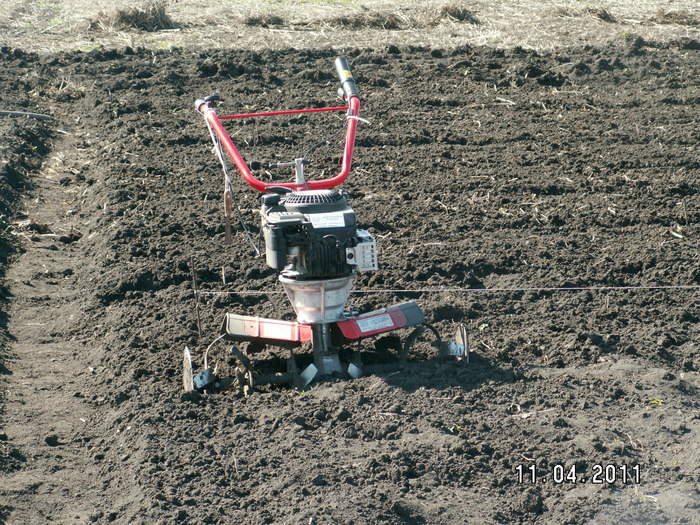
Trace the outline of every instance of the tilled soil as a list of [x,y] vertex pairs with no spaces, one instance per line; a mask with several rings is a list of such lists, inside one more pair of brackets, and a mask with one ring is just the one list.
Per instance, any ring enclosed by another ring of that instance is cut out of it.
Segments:
[[[472,358],[468,366],[434,363],[385,376],[319,384],[304,393],[272,388],[245,398],[233,393],[183,395],[181,362],[184,345],[192,348],[198,369],[226,311],[288,319],[294,318],[275,276],[255,254],[240,225],[234,224],[233,245],[225,246],[221,199],[223,179],[194,99],[216,92],[223,96],[220,113],[335,105],[334,51],[159,53],[128,49],[38,56],[4,48],[0,52],[3,105],[20,104],[54,114],[52,151],[33,176],[54,182],[36,190],[28,210],[45,222],[46,230],[25,232],[31,247],[16,264],[25,269],[38,260],[46,270],[29,275],[18,269],[9,290],[53,309],[33,330],[24,309],[9,312],[22,321],[21,336],[54,350],[35,364],[52,377],[65,374],[66,382],[42,387],[20,373],[29,353],[20,340],[9,347],[19,359],[5,359],[7,392],[19,391],[38,414],[23,422],[20,401],[8,401],[4,416],[2,515],[10,523],[232,523],[699,523],[700,503],[698,308],[700,292],[697,239],[700,217],[698,128],[700,44],[692,39],[659,45],[630,37],[618,45],[541,54],[523,50],[390,48],[346,52],[363,94],[363,114],[372,124],[360,126],[353,173],[344,186],[360,222],[379,239],[381,271],[360,276],[349,307],[362,311],[414,299],[446,338],[463,321],[471,333]],[[343,126],[338,114],[236,122],[228,128],[248,161],[287,161]],[[259,195],[236,178],[237,197],[246,223],[257,241]],[[314,154],[310,175],[326,176],[336,170],[340,151],[337,140]],[[192,267],[203,295],[201,338],[198,334],[192,287]],[[213,347],[211,356],[225,372],[235,363],[223,347]],[[595,471],[615,464],[613,483],[594,483]],[[621,470],[638,465],[642,482],[621,482]],[[552,477],[576,467],[577,482],[555,483]],[[258,177],[289,181],[290,173],[260,171]],[[37,472],[63,480],[37,484]],[[49,423],[57,412],[62,424]]]
[[[0,374],[5,375],[12,374],[7,361],[10,356],[8,345],[12,340],[12,336],[7,332],[8,318],[8,305],[13,295],[4,283],[9,260],[21,249],[22,243],[14,233],[19,233],[19,228],[13,231],[12,220],[23,220],[23,226],[33,235],[37,233],[36,229],[41,227],[17,212],[22,196],[30,192],[31,185],[27,178],[27,173],[40,168],[43,156],[48,150],[46,143],[50,135],[46,126],[37,121],[21,122],[3,119],[0,123],[0,135],[4,138],[0,148],[2,159],[0,166],[0,301],[2,308],[0,315]],[[2,443],[2,452],[0,456],[0,466],[3,471],[10,471],[17,467],[22,456],[20,451]],[[6,403],[5,388],[0,394],[0,402]],[[7,436],[2,434],[3,441],[7,441]]]

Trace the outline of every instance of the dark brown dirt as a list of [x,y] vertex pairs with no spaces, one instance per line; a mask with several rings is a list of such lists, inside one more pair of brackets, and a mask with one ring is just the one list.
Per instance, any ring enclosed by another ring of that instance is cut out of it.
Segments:
[[[30,329],[26,310],[12,309],[9,328],[23,338],[9,348],[21,357],[7,362],[6,390],[27,389],[22,400],[37,412],[20,424],[22,404],[8,401],[4,416],[5,448],[21,458],[0,479],[4,518],[10,523],[468,523],[698,523],[700,486],[698,368],[700,169],[697,79],[700,73],[700,43],[686,40],[662,46],[632,38],[618,47],[541,54],[520,50],[399,48],[347,52],[364,96],[364,115],[373,125],[360,127],[354,172],[345,186],[359,220],[380,239],[381,271],[359,278],[357,290],[458,288],[458,292],[355,293],[349,305],[361,311],[414,298],[445,336],[462,320],[469,326],[474,357],[469,367],[429,365],[418,370],[319,385],[304,394],[283,390],[260,392],[251,397],[182,395],[180,359],[187,343],[200,359],[226,311],[292,318],[275,276],[253,252],[239,226],[231,248],[224,247],[220,173],[203,123],[192,107],[194,99],[214,92],[223,95],[222,112],[335,104],[334,51],[160,53],[124,50],[39,56],[1,49],[2,102],[8,105],[17,91],[54,112],[61,134],[40,174],[51,174],[60,184],[38,190],[45,201],[41,217],[56,237],[41,237],[16,264],[15,302],[31,292],[52,325]],[[342,125],[335,115],[237,123],[230,129],[249,160],[289,159]],[[203,306],[205,337],[197,337],[190,276],[192,254],[204,291],[265,290],[270,296],[210,295]],[[642,483],[591,484],[595,465],[640,466]],[[238,197],[249,227],[257,234],[258,195],[237,180]],[[551,477],[555,465],[574,466],[587,483],[554,484]],[[339,148],[318,151],[316,173],[335,169]],[[21,346],[35,337],[53,351],[53,359],[38,359]],[[56,253],[41,272],[25,277],[43,245]],[[519,483],[516,467],[538,467],[538,483]],[[16,377],[30,359],[45,375]],[[213,352],[222,369],[230,365],[222,347]],[[42,475],[52,482],[37,490]]]
[[[21,198],[31,191],[27,175],[32,171],[39,169],[43,157],[47,152],[46,141],[50,135],[44,123],[29,119],[14,119],[0,117],[0,135],[3,139],[0,148],[2,159],[0,166],[0,301],[2,305],[0,313],[0,375],[7,375],[11,373],[7,362],[9,355],[7,348],[13,337],[7,333],[8,317],[7,313],[12,294],[5,285],[5,277],[9,261],[20,251],[22,244],[14,233],[19,233],[19,228],[13,229],[13,222],[24,219],[27,231],[33,234],[32,227],[36,230],[39,226],[28,221],[17,212]],[[0,467],[3,471],[16,469],[23,458],[20,451],[6,444],[7,438],[4,434],[0,434],[0,438],[4,437],[1,444]],[[4,388],[0,395],[0,402],[6,403]],[[23,108],[21,104],[13,109],[20,112]],[[0,516],[3,510],[0,506]]]

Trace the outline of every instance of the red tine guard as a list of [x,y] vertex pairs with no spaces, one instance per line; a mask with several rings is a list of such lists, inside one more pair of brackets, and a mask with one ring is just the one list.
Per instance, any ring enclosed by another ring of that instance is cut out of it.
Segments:
[[[360,99],[356,96],[351,96],[349,102],[347,130],[340,173],[333,178],[315,181],[308,181],[304,184],[289,183],[275,184],[266,183],[255,178],[226,131],[221,122],[221,118],[234,118],[238,116],[218,117],[214,108],[204,101],[197,108],[216,134],[224,148],[239,172],[247,183],[256,190],[266,192],[268,187],[282,187],[297,191],[308,189],[326,189],[336,187],[346,180],[351,169],[356,130],[360,108]],[[279,112],[270,112],[274,114],[285,114],[310,112],[307,110],[294,110]],[[343,108],[328,108],[333,110]],[[256,116],[254,113],[246,116]]]

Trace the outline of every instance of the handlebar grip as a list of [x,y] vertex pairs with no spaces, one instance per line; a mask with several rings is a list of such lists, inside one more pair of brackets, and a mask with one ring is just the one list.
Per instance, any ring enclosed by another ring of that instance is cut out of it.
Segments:
[[359,97],[359,92],[355,81],[350,70],[347,60],[343,57],[338,57],[335,61],[335,65],[341,84],[341,88],[347,99],[349,100],[351,96]]
[[209,102],[216,102],[221,100],[220,96],[216,94],[212,95],[210,95],[205,97],[202,99],[197,99],[195,102],[195,108],[198,112],[199,111],[202,105]]

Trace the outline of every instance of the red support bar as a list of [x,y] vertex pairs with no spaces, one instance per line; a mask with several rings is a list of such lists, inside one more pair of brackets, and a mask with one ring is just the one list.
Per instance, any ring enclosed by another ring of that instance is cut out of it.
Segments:
[[[333,178],[315,181],[309,181],[305,184],[287,183],[272,183],[260,181],[252,175],[251,171],[240,154],[220,121],[227,117],[218,117],[214,108],[205,103],[201,104],[198,109],[215,132],[232,161],[245,180],[250,186],[259,191],[269,191],[265,189],[272,186],[288,188],[297,191],[308,189],[326,189],[335,187],[341,184],[348,176],[351,168],[355,137],[360,107],[359,97],[351,96],[349,102],[349,106],[344,108],[317,108],[322,111],[349,109],[346,137],[340,173]],[[309,112],[309,110],[291,110],[291,113],[304,112]],[[271,114],[286,114],[289,112],[271,112]],[[228,118],[241,118],[246,115],[240,116],[233,115]]]
[[265,191],[265,187],[269,185],[260,181],[253,176],[249,168],[235,146],[218,118],[214,109],[205,103],[199,109],[216,134],[219,138],[224,148],[230,157],[232,161],[247,183],[254,188],[260,191]]
[[218,116],[219,120],[259,117],[306,113],[334,111],[344,111],[350,108],[347,106],[341,106],[339,107],[318,108],[289,110],[255,113],[242,114],[223,116]]
[[350,109],[348,119],[348,124],[340,174],[333,178],[320,181],[312,181],[308,182],[308,189],[326,189],[335,187],[343,183],[348,176],[351,168],[354,145],[360,107],[360,99],[354,96],[350,98]]

